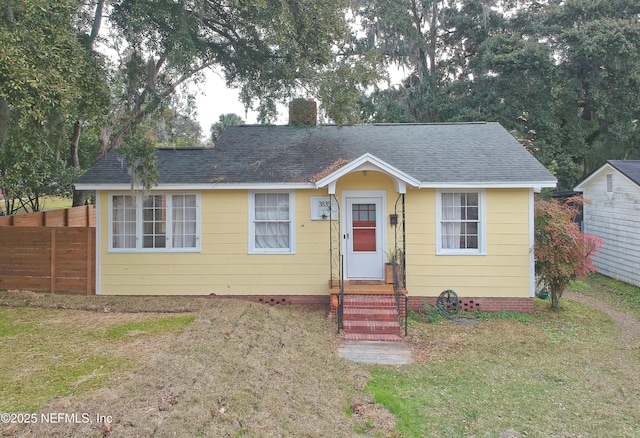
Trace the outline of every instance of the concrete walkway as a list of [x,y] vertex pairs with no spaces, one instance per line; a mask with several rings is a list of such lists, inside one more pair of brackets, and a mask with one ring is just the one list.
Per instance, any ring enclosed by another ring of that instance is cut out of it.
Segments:
[[402,342],[374,341],[355,341],[347,340],[342,346],[338,348],[338,355],[343,358],[360,363],[390,365],[402,365],[412,363],[413,359],[411,348]]

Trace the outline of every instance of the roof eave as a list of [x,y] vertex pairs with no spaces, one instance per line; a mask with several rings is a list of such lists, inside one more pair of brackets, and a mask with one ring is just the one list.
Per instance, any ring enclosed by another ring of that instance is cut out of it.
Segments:
[[[176,184],[162,183],[152,187],[151,190],[157,191],[194,190],[285,190],[308,189],[314,189],[317,187],[312,183],[299,183],[220,183],[198,184]],[[115,191],[131,190],[131,183],[80,183],[75,185],[76,190]],[[135,190],[142,190],[142,187],[136,187]]]
[[495,188],[531,188],[535,189],[540,188],[555,188],[557,185],[557,181],[541,180],[543,181],[524,181],[520,182],[502,181],[488,181],[466,182],[432,182],[420,184],[419,188],[424,189],[428,188],[443,189],[470,188],[468,189]]
[[[316,189],[326,187],[335,180],[331,179],[324,184],[320,184],[321,180],[315,184],[311,183],[223,183],[197,184],[159,184],[151,188],[155,191],[194,190],[285,190],[308,189]],[[415,188],[424,189],[449,189],[466,188],[470,189],[491,188],[556,188],[556,181],[506,182],[450,182],[418,183],[413,181],[409,185]],[[74,185],[76,190],[115,191],[122,191],[131,190],[131,183],[78,183]],[[136,187],[135,190],[142,190],[142,187]]]

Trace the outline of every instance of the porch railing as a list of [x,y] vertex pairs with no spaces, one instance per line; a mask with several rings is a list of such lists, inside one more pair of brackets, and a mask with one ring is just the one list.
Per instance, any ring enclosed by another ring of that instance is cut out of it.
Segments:
[[[343,328],[344,312],[344,275],[342,270],[340,270],[341,274],[340,282],[339,287],[338,302],[338,306],[336,310],[337,311],[338,325],[338,333],[340,333]],[[341,261],[343,256],[340,255]]]
[[405,222],[405,195],[400,193],[396,200],[394,211],[397,219],[395,225],[394,236],[395,238],[394,253],[397,262],[393,265],[394,293],[398,314],[399,314],[406,337],[408,333],[408,296],[406,292],[406,263],[405,254],[406,245]]
[[330,267],[330,282],[332,288],[337,282],[339,288],[338,297],[338,305],[336,310],[338,321],[338,334],[343,329],[344,289],[344,282],[342,246],[342,233],[340,219],[340,206],[336,195],[330,195],[330,207],[331,213],[329,216],[329,233],[330,245],[329,249]]
[[399,259],[397,263],[393,265],[393,276],[394,280],[393,284],[394,296],[401,325],[404,331],[404,335],[408,336],[408,296],[406,292],[404,281],[404,251],[398,251],[397,254]]

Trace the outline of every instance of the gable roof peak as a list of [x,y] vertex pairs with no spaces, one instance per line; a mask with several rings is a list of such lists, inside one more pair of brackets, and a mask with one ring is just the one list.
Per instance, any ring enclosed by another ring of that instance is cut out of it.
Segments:
[[382,172],[390,176],[394,181],[396,190],[400,193],[406,193],[406,186],[416,187],[420,187],[420,181],[382,160],[372,154],[367,152],[359,157],[350,161],[344,161],[336,170],[321,178],[315,183],[317,188],[328,187],[330,194],[334,194],[337,180],[343,176],[353,172],[370,170]]
[[607,160],[606,162],[583,178],[573,189],[579,191],[584,191],[584,188],[588,183],[606,170],[615,170],[634,183],[640,186],[640,160]]
[[613,167],[635,183],[640,186],[640,160],[609,160],[606,162]]

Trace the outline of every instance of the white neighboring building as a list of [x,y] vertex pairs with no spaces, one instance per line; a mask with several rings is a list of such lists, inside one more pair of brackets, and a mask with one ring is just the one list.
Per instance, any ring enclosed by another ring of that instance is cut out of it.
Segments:
[[600,237],[605,245],[592,259],[599,273],[636,285],[640,287],[640,160],[609,160],[577,185],[574,190],[583,192],[584,198],[591,201],[592,205],[584,205],[584,232]]

